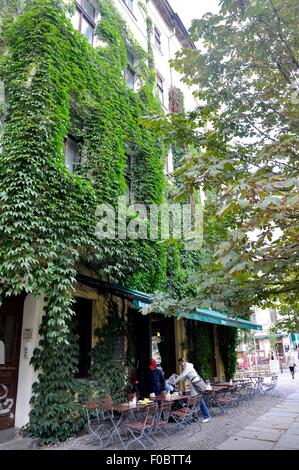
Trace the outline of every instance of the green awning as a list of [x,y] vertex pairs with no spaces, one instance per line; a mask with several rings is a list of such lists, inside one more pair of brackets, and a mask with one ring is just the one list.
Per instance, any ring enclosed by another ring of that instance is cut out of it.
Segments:
[[291,342],[294,343],[299,344],[299,333],[291,333]]
[[[267,334],[257,334],[253,337],[258,340],[259,339],[268,339],[269,337],[269,335]],[[289,336],[288,335],[288,333],[276,333],[275,336],[278,339],[285,337]]]
[[[133,304],[133,308],[139,310],[146,306],[150,305],[152,302],[152,295],[139,291],[114,284],[98,280],[78,273],[77,278],[78,281],[98,290],[101,293],[109,292],[130,299]],[[178,311],[176,316],[179,318],[183,317],[189,319],[215,324],[239,328],[243,329],[262,330],[262,326],[252,322],[239,318],[233,318],[226,314],[215,311],[204,309],[196,308],[194,312],[188,313],[182,311]]]
[[[209,323],[225,326],[236,327],[236,328],[258,330],[262,330],[262,326],[252,322],[243,319],[230,317],[229,315],[215,311],[197,308],[193,313],[189,313],[178,311],[176,316],[179,318],[183,317],[189,319]],[[141,301],[137,299],[133,299],[133,307],[139,310],[151,303],[150,299],[147,301]]]

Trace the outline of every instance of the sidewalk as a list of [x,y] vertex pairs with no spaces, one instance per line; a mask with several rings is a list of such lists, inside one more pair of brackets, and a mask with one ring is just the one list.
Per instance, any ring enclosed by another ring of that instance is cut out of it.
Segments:
[[299,391],[289,395],[286,400],[273,407],[266,413],[241,430],[235,435],[231,437],[215,448],[219,450],[299,450]]
[[[278,389],[279,397],[266,396],[259,396],[219,416],[213,417],[209,423],[201,425],[201,431],[187,439],[184,432],[177,433],[169,438],[163,438],[163,444],[168,451],[189,450],[213,450],[217,449],[248,450],[260,449],[264,450],[273,449],[299,449],[299,376],[292,380],[290,374],[282,374],[279,378]],[[36,442],[28,438],[22,438],[15,428],[0,431],[0,450],[36,449]],[[85,434],[79,437],[72,438],[58,445],[46,446],[38,449],[47,450],[101,450],[90,434]],[[109,451],[120,450],[119,445],[113,448],[109,447]]]

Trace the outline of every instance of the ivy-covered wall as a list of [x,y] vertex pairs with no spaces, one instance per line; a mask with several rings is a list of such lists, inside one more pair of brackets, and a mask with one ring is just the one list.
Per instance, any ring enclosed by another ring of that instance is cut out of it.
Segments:
[[[134,152],[134,195],[137,202],[162,202],[164,195],[164,181],[163,170],[165,149],[160,141],[151,131],[140,126],[137,121],[141,115],[159,111],[159,105],[155,97],[153,71],[148,66],[151,62],[151,56],[136,44],[110,0],[99,0],[101,19],[96,32],[106,46],[92,48],[82,35],[73,29],[62,0],[25,0],[25,6],[18,16],[7,14],[2,23],[1,43],[4,53],[1,57],[0,76],[4,83],[6,100],[2,115],[2,140],[3,148],[0,158],[0,295],[15,295],[24,291],[37,296],[44,292],[47,306],[40,331],[41,337],[40,348],[34,351],[32,363],[38,371],[39,382],[34,385],[29,432],[41,442],[51,442],[65,439],[77,431],[82,424],[82,415],[74,376],[77,358],[70,325],[77,263],[87,264],[102,277],[150,292],[162,286],[166,278],[166,250],[164,245],[146,241],[99,241],[95,236],[95,213],[97,204],[104,202],[115,203],[117,196],[124,194],[126,188],[124,174],[127,158],[127,148]],[[79,162],[74,173],[70,173],[65,166],[63,151],[64,142],[69,133],[82,142]],[[140,77],[142,85],[137,93],[128,88],[124,79],[124,70],[127,64],[127,48],[134,52],[136,60],[136,71]]]
[[229,380],[233,378],[236,370],[237,364],[237,351],[236,353],[238,332],[237,328],[232,328],[224,326],[218,326],[217,329],[218,338],[219,342],[219,346],[220,352],[224,366],[225,371],[226,379]]
[[202,376],[204,380],[211,380],[215,377],[213,376],[214,368],[214,346],[212,325],[197,321],[185,320],[185,327],[187,346],[188,361],[193,363],[195,370]]

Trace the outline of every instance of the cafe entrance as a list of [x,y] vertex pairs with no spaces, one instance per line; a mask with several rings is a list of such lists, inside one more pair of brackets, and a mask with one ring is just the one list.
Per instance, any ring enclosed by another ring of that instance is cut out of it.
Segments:
[[0,429],[13,427],[15,422],[15,409],[17,392],[20,349],[23,312],[24,299],[25,295],[20,295],[8,299],[4,299],[2,306],[0,308]]

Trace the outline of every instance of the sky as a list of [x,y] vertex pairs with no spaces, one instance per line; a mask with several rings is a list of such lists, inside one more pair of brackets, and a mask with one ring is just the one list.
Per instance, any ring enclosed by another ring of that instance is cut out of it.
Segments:
[[195,18],[201,18],[205,13],[210,12],[215,13],[218,11],[218,0],[168,0],[170,4],[173,9],[180,17],[184,24],[188,30],[191,25],[191,20]]

